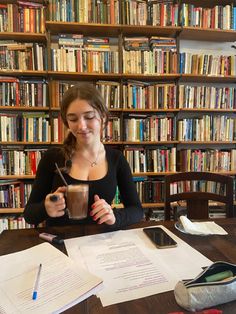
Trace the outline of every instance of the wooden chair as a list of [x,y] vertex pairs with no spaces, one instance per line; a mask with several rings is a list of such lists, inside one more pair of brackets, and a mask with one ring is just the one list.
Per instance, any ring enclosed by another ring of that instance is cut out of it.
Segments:
[[[167,175],[165,178],[165,220],[170,220],[172,211],[171,202],[186,201],[187,217],[191,219],[209,219],[209,211],[208,204],[210,200],[222,203],[226,205],[226,217],[234,217],[233,196],[233,178],[226,175],[207,172],[183,172],[178,174]],[[173,189],[173,184],[175,184],[175,188],[179,187],[181,191],[174,193],[170,191]],[[209,185],[212,189],[213,184],[215,188],[214,191],[209,191]],[[175,220],[177,219],[176,210],[173,215]],[[225,193],[221,193],[223,189]],[[193,190],[192,187],[195,187]],[[199,187],[199,189],[195,188]]]

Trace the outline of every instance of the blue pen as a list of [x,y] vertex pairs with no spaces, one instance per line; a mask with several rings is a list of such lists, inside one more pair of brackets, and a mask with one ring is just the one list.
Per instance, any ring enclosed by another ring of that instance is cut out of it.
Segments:
[[42,264],[40,263],[37,274],[33,290],[32,299],[35,300],[37,299],[38,289],[40,277],[42,266]]

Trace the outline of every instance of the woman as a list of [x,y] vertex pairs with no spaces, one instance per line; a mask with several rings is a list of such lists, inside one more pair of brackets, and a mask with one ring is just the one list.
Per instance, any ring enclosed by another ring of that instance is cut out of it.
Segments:
[[[37,225],[41,222],[46,220],[48,225],[58,225],[95,222],[99,224],[105,224],[114,229],[118,229],[141,220],[143,216],[143,212],[132,177],[129,166],[125,158],[121,152],[104,145],[101,141],[101,136],[102,130],[106,127],[108,119],[108,111],[99,92],[93,85],[83,83],[72,87],[64,95],[61,105],[61,115],[63,122],[69,131],[68,135],[63,144],[63,148],[53,148],[48,150],[42,158],[38,166],[36,177],[30,197],[25,209],[24,214],[25,220],[29,223]],[[82,220],[71,220],[65,211],[66,205],[65,195],[66,189],[65,185],[56,169],[56,164],[62,169],[64,178],[68,184],[74,184],[85,183],[89,185],[88,217]],[[124,208],[120,209],[112,209],[111,204],[116,192],[118,186],[122,203],[124,204]],[[52,194],[56,195],[55,200],[53,201]]]

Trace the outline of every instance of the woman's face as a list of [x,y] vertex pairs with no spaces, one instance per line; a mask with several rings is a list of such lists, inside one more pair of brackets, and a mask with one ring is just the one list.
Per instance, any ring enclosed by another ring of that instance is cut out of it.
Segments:
[[101,126],[102,122],[98,112],[85,100],[76,99],[69,105],[68,110],[66,116],[68,124],[70,130],[76,138],[78,143],[82,143],[86,144],[93,143],[100,141],[101,130]]

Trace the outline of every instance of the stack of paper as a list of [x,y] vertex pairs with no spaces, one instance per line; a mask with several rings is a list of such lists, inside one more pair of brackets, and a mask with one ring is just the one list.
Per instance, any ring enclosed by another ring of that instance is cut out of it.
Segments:
[[[78,303],[92,295],[97,293],[101,289],[102,280],[83,269],[78,267],[71,259],[48,243],[44,243],[29,249],[0,257],[1,272],[0,273],[0,313],[8,314],[19,313],[29,314],[56,313],[60,313],[70,307]],[[42,266],[38,288],[38,294],[36,300],[31,299],[39,264],[42,264]]]
[[158,249],[154,243],[147,237],[142,228],[138,229],[124,230],[69,239],[65,240],[66,249],[70,257],[83,267],[87,267],[88,271],[94,274],[98,274],[103,278],[104,288],[98,294],[103,306],[124,302],[168,291],[173,290],[178,281],[188,278],[193,278],[201,272],[202,268],[213,264],[210,260],[194,249],[163,226],[157,226],[157,228],[161,228],[177,242],[177,246],[172,248]]

